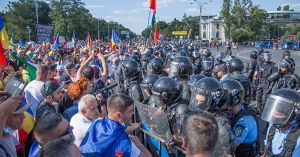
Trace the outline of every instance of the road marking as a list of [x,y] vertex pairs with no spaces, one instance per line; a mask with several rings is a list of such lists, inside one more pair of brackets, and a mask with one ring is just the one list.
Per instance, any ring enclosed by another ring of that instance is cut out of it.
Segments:
[[237,55],[240,59],[241,58],[248,60],[252,60],[250,58],[246,57],[240,56],[240,54],[245,53],[250,53],[248,52],[241,52],[237,53]]

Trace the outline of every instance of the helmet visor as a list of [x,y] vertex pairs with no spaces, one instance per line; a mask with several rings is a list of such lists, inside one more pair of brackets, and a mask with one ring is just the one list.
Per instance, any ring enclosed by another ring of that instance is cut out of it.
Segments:
[[180,64],[176,63],[171,63],[169,71],[169,77],[177,77],[179,75],[180,71]]
[[261,119],[274,124],[278,125],[286,123],[292,114],[294,107],[293,102],[289,100],[278,96],[271,95],[267,98],[266,103],[261,116]]
[[194,58],[199,58],[200,56],[200,52],[198,51],[194,51],[193,50],[192,55]]
[[265,62],[270,62],[272,58],[272,54],[270,53],[264,53],[263,56]]
[[209,105],[211,101],[207,94],[206,94],[203,92],[201,92],[196,90],[192,90],[192,92],[189,105],[190,110],[194,111],[198,110],[202,110],[204,111],[208,109],[209,109],[210,105]]
[[202,66],[203,70],[209,71],[213,69],[213,61],[209,60],[206,60],[202,61]]

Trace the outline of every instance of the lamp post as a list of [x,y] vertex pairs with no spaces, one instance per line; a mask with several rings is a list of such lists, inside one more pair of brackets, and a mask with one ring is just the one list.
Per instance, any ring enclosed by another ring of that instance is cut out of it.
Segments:
[[206,4],[209,4],[207,3],[212,1],[210,0],[209,0],[205,2],[201,2],[201,0],[194,0],[194,3],[193,2],[189,4],[194,4],[196,3],[198,5],[199,9],[199,30],[198,34],[200,42],[201,43],[202,42],[201,27],[201,19],[203,6]]
[[28,32],[29,36],[29,41],[31,41],[31,29],[28,25],[26,28]]

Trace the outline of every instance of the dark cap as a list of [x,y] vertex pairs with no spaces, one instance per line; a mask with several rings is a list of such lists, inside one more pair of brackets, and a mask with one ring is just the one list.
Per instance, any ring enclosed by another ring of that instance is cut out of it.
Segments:
[[227,66],[224,64],[220,64],[218,65],[217,65],[214,67],[213,72],[218,73],[216,72],[224,71],[222,72],[227,72]]
[[65,69],[70,69],[75,68],[75,65],[71,62],[70,62],[65,65]]
[[49,81],[45,82],[42,88],[42,95],[45,97],[52,95],[54,92],[60,90],[60,86],[52,81]]

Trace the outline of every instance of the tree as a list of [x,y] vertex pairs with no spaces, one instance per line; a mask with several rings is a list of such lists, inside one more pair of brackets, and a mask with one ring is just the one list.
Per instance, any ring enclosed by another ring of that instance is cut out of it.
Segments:
[[256,7],[251,8],[250,14],[250,18],[249,25],[248,25],[250,29],[254,34],[255,39],[257,35],[261,34],[261,30],[263,26],[266,26],[266,23],[268,16],[267,12],[264,10],[257,7],[259,6],[254,6]]
[[289,5],[285,5],[284,7],[283,5],[283,11],[289,11]]
[[238,28],[232,31],[232,38],[234,42],[238,42],[240,43],[244,41],[247,41],[252,39],[254,34],[250,29],[246,28]]
[[[35,6],[34,1],[30,0],[18,0],[20,1],[9,2],[7,9],[3,14],[4,19],[6,27],[8,34],[13,34],[15,35],[15,39],[21,38],[22,39],[27,39],[28,35],[28,33],[26,27],[29,26],[32,31],[31,36],[34,37],[35,24],[36,24]],[[43,24],[48,25],[52,22],[48,15],[50,8],[48,4],[44,2],[38,2],[39,10],[39,24]]]
[[221,13],[224,18],[224,24],[225,34],[226,38],[230,38],[230,30],[232,26],[232,22],[231,13],[230,14],[231,10],[231,0],[223,0],[223,4]]
[[298,32],[296,38],[296,40],[300,40],[300,32]]
[[281,11],[281,7],[280,5],[277,9],[277,11]]

